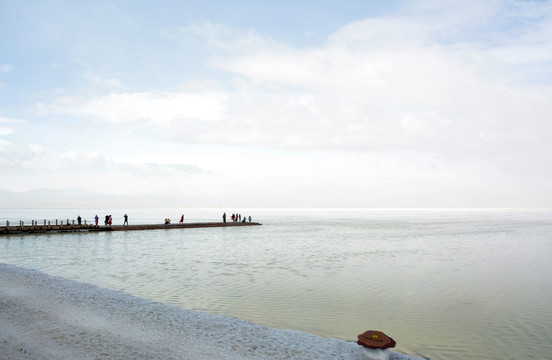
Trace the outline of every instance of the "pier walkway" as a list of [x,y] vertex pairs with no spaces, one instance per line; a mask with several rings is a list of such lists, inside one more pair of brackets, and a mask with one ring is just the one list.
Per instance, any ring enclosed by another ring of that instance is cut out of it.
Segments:
[[40,225],[35,223],[32,225],[0,226],[0,235],[17,234],[42,234],[60,232],[91,232],[114,231],[156,230],[161,229],[169,230],[172,229],[198,228],[217,227],[252,226],[263,224],[255,222],[204,222],[199,223],[180,223],[167,225],[161,224],[141,224],[124,226],[122,225],[111,225],[111,226],[83,224],[79,225],[71,224],[49,225]]

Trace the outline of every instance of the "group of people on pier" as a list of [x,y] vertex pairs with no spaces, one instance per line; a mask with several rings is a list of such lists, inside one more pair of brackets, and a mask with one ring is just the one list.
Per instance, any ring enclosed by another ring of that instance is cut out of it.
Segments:
[[[105,215],[104,224],[106,226],[111,226],[113,222],[113,220],[112,215]],[[126,226],[128,226],[128,215],[126,214],[123,216],[124,220],[123,225]],[[99,223],[99,218],[97,214],[96,214],[94,218],[95,223],[96,227]],[[80,214],[77,219],[78,219],[78,223],[80,226],[81,222],[81,219]]]
[[[118,226],[112,227],[113,221],[112,215],[105,215],[104,224],[106,228],[99,226],[100,217],[96,214],[94,218],[95,227],[87,223],[80,215],[78,215],[76,221],[67,219],[65,225],[63,220],[59,224],[57,219],[55,221],[55,225],[50,225],[50,221],[44,220],[44,225],[38,225],[38,222],[33,220],[31,225],[24,228],[24,221],[20,221],[18,226],[13,226],[10,229],[10,222],[6,220],[6,226],[0,226],[0,233],[9,233],[12,231],[26,232],[49,231],[78,231],[84,229],[98,231],[121,230],[129,226],[128,215],[124,214],[123,219],[124,219],[122,227]],[[252,219],[251,216],[246,217],[238,213],[234,213],[229,217],[233,222],[248,223],[246,222],[252,223]],[[218,225],[205,225],[209,223],[191,223],[189,227],[222,226],[226,226],[219,223]],[[227,224],[227,217],[226,212],[224,212],[222,218],[224,224]],[[171,225],[171,218],[165,218],[164,223],[166,225]],[[179,223],[184,224],[184,214],[182,214]],[[140,228],[140,225],[135,225],[136,229]],[[259,225],[257,222],[250,225]],[[156,226],[154,224],[150,226]]]
[[[246,217],[238,213],[233,213],[229,218],[234,222],[241,222],[243,223],[248,222],[252,222],[251,216]],[[106,226],[111,226],[113,222],[112,215],[105,215],[104,224]],[[128,226],[128,214],[124,214],[123,219],[124,219],[123,226]],[[164,225],[170,225],[171,221],[170,218],[164,218]],[[94,218],[95,223],[96,227],[99,223],[99,218],[97,213]],[[222,217],[225,224],[227,221],[227,216],[225,212]],[[184,214],[182,214],[179,222],[181,225],[184,221]],[[77,218],[79,226],[81,223],[81,219],[80,214]]]
[[[248,216],[246,219],[246,216],[241,217],[243,216],[240,214],[235,214],[233,213],[230,218],[234,222],[241,222],[245,223],[246,221],[251,222],[252,220],[251,216]],[[226,223],[227,221],[226,217],[226,213],[223,213],[222,219],[223,217],[223,222]]]

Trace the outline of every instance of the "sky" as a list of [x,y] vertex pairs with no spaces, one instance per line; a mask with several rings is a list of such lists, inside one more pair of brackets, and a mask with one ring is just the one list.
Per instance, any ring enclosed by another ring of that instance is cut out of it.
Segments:
[[[0,197],[16,199],[17,205],[55,207],[64,194],[81,193],[80,207],[106,196],[147,206],[167,204],[187,207],[424,208],[552,207],[552,1],[488,0],[373,0],[236,1],[188,0],[132,1],[0,0]],[[39,192],[51,194],[47,204],[36,204],[29,200]]]

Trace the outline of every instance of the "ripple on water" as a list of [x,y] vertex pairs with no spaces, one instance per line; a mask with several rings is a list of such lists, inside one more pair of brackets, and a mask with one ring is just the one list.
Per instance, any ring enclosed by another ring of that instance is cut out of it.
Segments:
[[[397,350],[443,360],[454,359],[551,359],[552,310],[549,305],[552,301],[552,266],[549,259],[552,250],[550,213],[531,215],[515,213],[450,212],[366,212],[318,213],[307,215],[287,214],[269,217],[262,227],[222,229],[198,229],[88,234],[65,234],[0,238],[0,261],[38,269],[52,274],[129,292],[135,295],[194,309],[233,316],[274,327],[297,329],[317,334],[354,340],[357,334],[371,328],[382,329],[398,341]],[[527,344],[531,349],[520,347],[519,343]]]

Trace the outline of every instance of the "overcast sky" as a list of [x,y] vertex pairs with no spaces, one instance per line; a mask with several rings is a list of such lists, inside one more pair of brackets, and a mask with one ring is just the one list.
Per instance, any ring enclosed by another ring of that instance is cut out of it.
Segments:
[[0,190],[23,192],[38,189],[82,189],[104,194],[128,195],[146,200],[159,194],[169,195],[187,207],[552,207],[552,1],[474,0],[366,1],[307,0],[253,1],[168,0],[154,1],[84,1],[0,0]]

